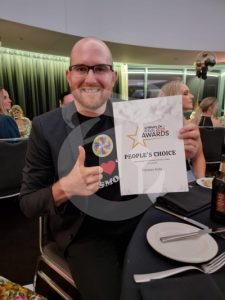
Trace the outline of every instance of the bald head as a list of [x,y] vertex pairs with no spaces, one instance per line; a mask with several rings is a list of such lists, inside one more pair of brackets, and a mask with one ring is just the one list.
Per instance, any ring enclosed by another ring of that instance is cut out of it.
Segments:
[[[91,50],[93,57],[102,57],[102,61],[97,62],[100,64],[104,63],[107,64],[112,64],[112,55],[110,50],[106,44],[101,40],[95,37],[85,37],[80,40],[73,46],[70,57],[70,64],[72,65],[81,63],[78,61],[82,52],[83,57],[85,53],[87,53],[91,53],[89,52],[91,48]],[[88,59],[90,62],[90,55],[88,54]],[[92,64],[96,64],[96,61],[95,63]]]
[[[75,100],[75,105],[78,112],[86,116],[94,116],[101,115],[105,110],[107,102],[111,94],[117,78],[117,72],[112,69],[112,55],[107,45],[102,41],[94,37],[88,37],[80,40],[72,47],[70,62],[71,67],[66,71],[67,80]],[[96,66],[98,71],[96,73]]]

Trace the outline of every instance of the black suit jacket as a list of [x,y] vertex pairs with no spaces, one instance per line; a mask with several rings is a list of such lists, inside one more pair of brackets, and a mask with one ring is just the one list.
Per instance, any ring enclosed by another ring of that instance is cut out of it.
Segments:
[[[61,109],[59,108],[48,112],[35,118],[32,123],[32,131],[28,143],[28,148],[25,167],[23,171],[23,177],[21,190],[20,203],[21,208],[25,215],[29,217],[37,217],[48,213],[50,220],[51,233],[63,252],[76,234],[84,218],[84,214],[68,201],[57,209],[54,203],[52,192],[52,184],[64,175],[68,173],[75,163],[77,156],[77,150],[78,146],[83,144],[81,135],[75,113],[76,109],[74,103],[70,103]],[[74,135],[70,138],[70,134],[77,126],[76,137],[74,140]],[[67,153],[61,154],[62,148],[66,149]],[[58,157],[61,157],[61,168],[59,165]],[[63,162],[63,155],[65,159]]]
[[[78,231],[86,215],[82,209],[78,209],[79,205],[75,206],[69,200],[57,208],[54,203],[52,192],[52,184],[65,175],[72,169],[77,159],[78,153],[78,146],[84,143],[81,132],[75,106],[73,102],[61,108],[53,110],[35,118],[32,123],[32,131],[28,143],[28,149],[26,157],[26,164],[23,173],[20,204],[22,211],[29,217],[37,217],[45,214],[49,214],[49,223],[52,235],[62,251],[66,249]],[[76,203],[88,208],[92,205],[92,210],[94,205],[95,195],[87,197],[76,197]],[[133,203],[137,209],[137,215],[144,211],[140,205],[142,200],[144,209],[149,206],[149,197],[141,195],[138,201]],[[108,101],[106,112],[107,116],[112,116],[112,106],[111,101]],[[99,118],[93,118],[88,124],[86,130],[88,131]],[[111,206],[108,212],[112,212]]]

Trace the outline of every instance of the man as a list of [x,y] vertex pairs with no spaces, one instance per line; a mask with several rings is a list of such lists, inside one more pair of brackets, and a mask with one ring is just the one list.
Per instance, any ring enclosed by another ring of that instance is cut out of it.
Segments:
[[[32,217],[45,213],[50,214],[50,225],[53,236],[66,257],[78,288],[83,300],[118,300],[120,292],[120,280],[123,258],[127,245],[140,217],[143,210],[125,218],[120,216],[123,206],[130,203],[137,198],[136,204],[141,202],[149,204],[148,196],[124,196],[120,195],[112,106],[109,100],[113,87],[117,79],[117,74],[112,68],[112,57],[109,49],[104,42],[92,37],[82,39],[75,44],[71,52],[70,67],[66,74],[67,80],[74,98],[74,103],[67,104],[64,108],[54,110],[34,119],[32,131],[29,142],[26,164],[23,173],[23,183],[21,191],[21,208],[27,216]],[[186,157],[194,156],[198,146],[199,135],[195,125],[189,124],[180,130],[180,138],[184,138]]]
[[62,107],[67,104],[73,101],[74,101],[74,96],[69,92],[71,91],[67,91],[62,93],[61,93],[59,102],[59,106]]

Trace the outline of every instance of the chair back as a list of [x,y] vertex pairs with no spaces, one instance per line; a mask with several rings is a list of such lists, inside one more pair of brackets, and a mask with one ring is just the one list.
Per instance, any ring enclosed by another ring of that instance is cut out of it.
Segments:
[[39,246],[41,254],[38,259],[35,273],[34,284],[34,288],[36,292],[43,295],[47,297],[49,289],[53,290],[55,294],[56,300],[60,295],[60,299],[71,300],[81,300],[80,295],[78,291],[75,283],[72,276],[68,265],[62,253],[60,252],[56,243],[52,238],[50,231],[49,224],[49,215],[44,215],[39,217]]
[[27,149],[27,145],[28,139],[4,139],[0,141],[0,195],[0,199],[3,198],[13,197],[18,195],[21,187],[22,175],[22,170],[25,164],[25,158]]
[[223,151],[225,135],[225,128],[223,127],[199,127],[202,142],[204,155],[205,157],[206,163],[219,163],[221,162],[221,158]]

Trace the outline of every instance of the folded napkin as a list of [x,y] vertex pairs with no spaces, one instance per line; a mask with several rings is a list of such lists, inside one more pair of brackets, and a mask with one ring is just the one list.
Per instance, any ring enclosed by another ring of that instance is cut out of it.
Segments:
[[158,300],[191,300],[189,299],[198,300],[212,299],[215,300],[224,300],[225,296],[215,282],[209,275],[199,274],[193,274],[193,275],[178,277],[180,278],[169,278],[153,280],[149,282],[139,284],[139,287],[142,300],[147,300],[151,299]]
[[193,182],[193,183],[190,184],[189,192],[168,193],[164,195],[157,198],[155,204],[172,211],[183,215],[186,216],[191,216],[210,207],[211,203],[211,189],[208,189],[200,186]]

